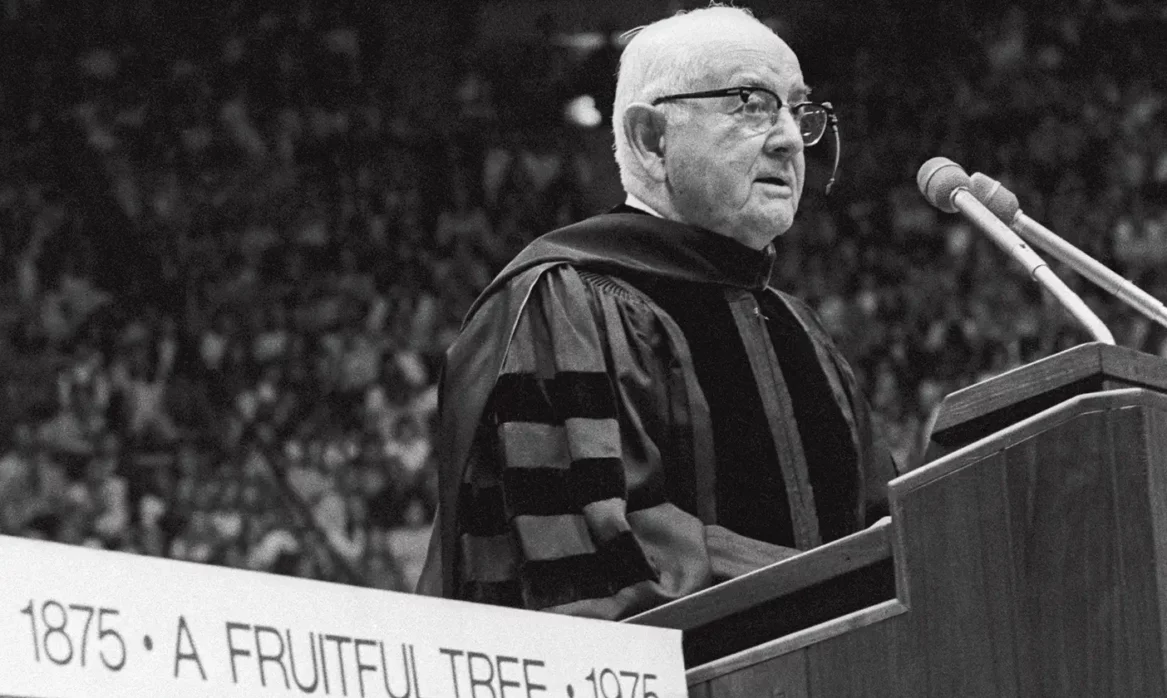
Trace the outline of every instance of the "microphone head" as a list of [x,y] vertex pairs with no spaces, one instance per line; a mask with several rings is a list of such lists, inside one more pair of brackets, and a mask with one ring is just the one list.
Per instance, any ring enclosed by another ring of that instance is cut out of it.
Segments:
[[1018,198],[999,182],[979,172],[971,175],[971,193],[995,215],[1007,224],[1011,224],[1020,209]]
[[970,185],[970,179],[966,172],[957,164],[948,158],[940,157],[934,157],[925,162],[918,171],[917,184],[920,191],[923,195],[932,205],[941,210],[950,213],[954,213],[958,210],[952,201],[952,195],[959,189],[963,188],[968,189]]

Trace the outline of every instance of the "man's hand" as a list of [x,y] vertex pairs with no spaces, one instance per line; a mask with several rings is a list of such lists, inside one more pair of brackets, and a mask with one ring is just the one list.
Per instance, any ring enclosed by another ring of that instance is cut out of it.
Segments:
[[802,553],[803,551],[752,539],[733,532],[723,526],[709,525],[705,527],[706,542],[715,583],[738,577],[779,561]]

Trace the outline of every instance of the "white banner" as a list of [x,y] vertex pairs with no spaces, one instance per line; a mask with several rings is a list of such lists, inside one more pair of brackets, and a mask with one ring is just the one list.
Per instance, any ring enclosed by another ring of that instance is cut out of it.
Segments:
[[368,698],[681,698],[687,696],[679,631],[537,613],[0,536],[0,695],[27,698],[125,698],[313,695]]

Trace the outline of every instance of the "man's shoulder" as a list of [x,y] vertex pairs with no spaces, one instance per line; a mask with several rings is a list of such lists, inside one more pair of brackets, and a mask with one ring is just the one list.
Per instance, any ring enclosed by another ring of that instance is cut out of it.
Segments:
[[485,305],[513,302],[515,293],[525,298],[540,279],[544,279],[550,269],[582,277],[594,291],[618,293],[621,285],[618,280],[627,276],[631,269],[646,266],[636,258],[645,256],[629,246],[630,238],[636,233],[659,234],[655,227],[662,223],[650,215],[617,208],[553,230],[528,243],[495,277],[471,307],[468,321]]
[[549,259],[571,260],[578,265],[603,265],[620,264],[625,257],[643,255],[644,251],[636,249],[640,245],[658,246],[664,235],[676,235],[678,229],[684,229],[688,226],[659,218],[627,206],[619,206],[609,210],[549,231],[531,241],[516,256],[501,274],[505,276],[511,270]]
[[587,306],[598,312],[598,302],[608,297],[618,304],[655,305],[649,296],[634,286],[629,276],[620,270],[573,260],[555,260],[533,266],[516,273],[503,281],[491,296],[483,300],[474,315],[478,315],[489,306],[513,306],[526,307],[531,298],[554,299],[559,307],[581,309]]

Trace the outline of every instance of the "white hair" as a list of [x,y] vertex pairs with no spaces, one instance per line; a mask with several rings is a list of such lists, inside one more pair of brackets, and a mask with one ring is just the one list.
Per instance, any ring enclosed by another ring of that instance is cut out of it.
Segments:
[[[709,7],[682,12],[637,29],[621,55],[612,118],[616,162],[625,191],[640,196],[644,180],[638,164],[631,154],[627,137],[624,132],[623,115],[629,105],[638,102],[649,102],[667,94],[692,90],[709,70],[710,44],[724,42],[741,34],[743,27],[758,28],[771,34],[772,30],[760,21],[747,9],[712,3]],[[672,111],[668,118],[674,122],[686,117],[687,112]]]

